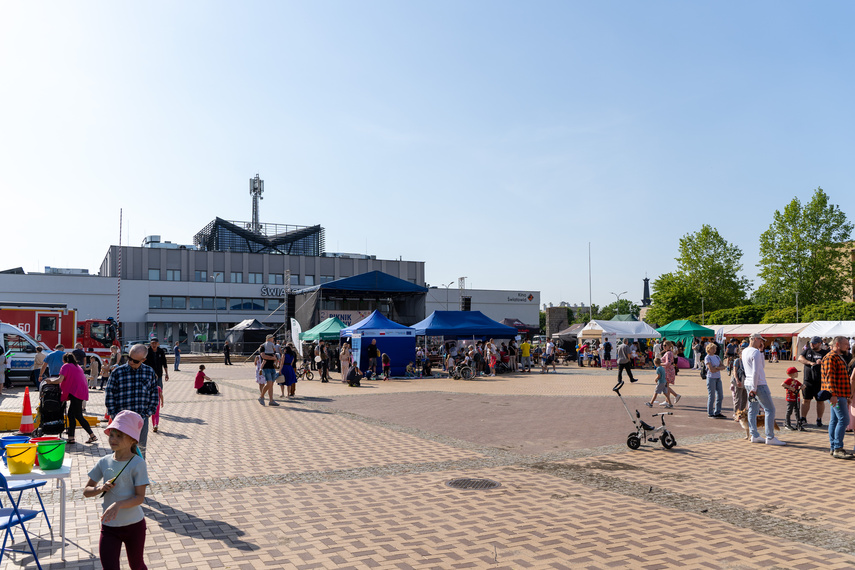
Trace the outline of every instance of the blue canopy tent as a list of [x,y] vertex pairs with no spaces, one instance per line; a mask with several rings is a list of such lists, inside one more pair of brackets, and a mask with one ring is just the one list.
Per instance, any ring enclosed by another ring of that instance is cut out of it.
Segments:
[[[389,356],[391,363],[391,375],[404,377],[408,363],[415,361],[415,331],[410,327],[393,322],[375,310],[372,314],[350,327],[344,328],[340,331],[341,337],[349,338],[358,333],[361,337],[361,347],[359,361],[359,369],[366,371],[368,360],[366,348],[374,339],[380,354],[385,353]],[[377,369],[378,374],[381,370],[382,365],[378,356]]]
[[434,311],[429,317],[412,326],[417,336],[437,336],[457,338],[514,338],[519,334],[516,328],[505,325],[491,319],[479,311]]

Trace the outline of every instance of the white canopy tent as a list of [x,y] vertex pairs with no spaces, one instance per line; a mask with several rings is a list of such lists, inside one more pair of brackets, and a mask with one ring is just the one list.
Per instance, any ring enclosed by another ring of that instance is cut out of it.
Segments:
[[855,321],[814,321],[799,332],[799,338],[810,338],[814,336],[818,336],[824,339],[829,339],[838,336],[844,336],[848,338],[855,336]]
[[662,336],[658,332],[646,323],[642,321],[619,321],[591,320],[578,334],[579,339],[593,339],[602,340],[604,336],[614,338],[659,338]]
[[[720,342],[729,340],[733,338],[746,338],[752,334],[757,333],[761,334],[768,339],[767,345],[771,345],[771,339],[779,338],[786,339],[791,342],[793,349],[791,354],[786,355],[787,358],[795,360],[806,343],[805,339],[815,335],[807,333],[808,329],[819,322],[809,323],[803,323],[742,324],[720,325],[707,325],[716,331],[716,339]],[[819,328],[823,331],[831,328],[824,326]],[[828,321],[825,323],[839,323],[839,321]],[[815,333],[822,337],[823,334]]]
[[825,340],[829,340],[837,336],[844,336],[848,338],[855,337],[855,321],[814,321],[808,325],[798,333],[798,351],[794,354],[799,355],[804,347],[812,337],[817,336]]

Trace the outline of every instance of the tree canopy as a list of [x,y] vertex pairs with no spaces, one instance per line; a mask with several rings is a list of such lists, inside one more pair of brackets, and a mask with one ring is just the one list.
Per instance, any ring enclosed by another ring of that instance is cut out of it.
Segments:
[[703,306],[703,311],[714,311],[739,306],[746,303],[751,282],[738,274],[742,271],[742,252],[739,247],[728,242],[711,226],[704,224],[698,232],[686,235],[680,239],[677,271],[660,275],[652,284],[653,292],[651,296],[653,304],[645,319],[662,325],[685,316],[701,312]]
[[608,305],[607,305],[600,310],[597,318],[603,320],[609,320],[618,314],[624,315],[631,314],[637,318],[640,313],[640,307],[629,300],[625,299],[621,299]]
[[829,198],[822,188],[817,188],[811,200],[803,207],[798,198],[794,198],[782,211],[776,210],[771,225],[760,237],[760,251],[759,276],[764,280],[758,292],[759,296],[778,306],[796,305],[796,293],[801,306],[842,300],[852,288],[852,266],[847,245],[853,226],[847,220],[845,213],[837,206],[829,203]]

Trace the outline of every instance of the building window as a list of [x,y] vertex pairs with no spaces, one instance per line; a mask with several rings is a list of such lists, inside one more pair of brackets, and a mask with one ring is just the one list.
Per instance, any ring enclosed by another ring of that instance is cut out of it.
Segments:
[[320,282],[321,284],[330,282],[334,280],[336,278],[332,275],[321,275],[320,278]]
[[191,310],[214,310],[214,299],[210,297],[189,297],[188,308]]
[[166,273],[166,280],[169,281],[180,281],[181,279],[181,274],[180,270],[167,270]]
[[184,310],[186,307],[186,297],[155,296],[149,296],[149,309],[179,309]]
[[248,283],[253,284],[263,284],[263,273],[254,273],[250,272],[248,275]]
[[304,284],[308,286],[313,286],[315,283],[314,276],[312,275],[307,275],[304,277],[305,281]]
[[249,310],[256,311],[265,311],[265,299],[246,299],[249,305]]
[[267,299],[267,310],[272,312],[279,310],[284,310],[284,304],[283,306],[284,301],[281,299]]
[[160,270],[158,269],[149,269],[148,272],[148,280],[151,281],[159,281],[160,279]]
[[239,272],[232,272],[231,275],[231,279],[230,279],[232,283],[243,283],[243,274]]
[[284,276],[281,274],[274,274],[270,273],[272,274],[268,274],[268,284],[273,285],[284,285]]
[[299,286],[299,275],[297,274],[291,274],[290,279],[290,284],[293,286]]
[[207,280],[207,273],[206,271],[202,271],[196,270],[195,273],[195,279],[193,279],[197,282],[206,282]]
[[224,281],[224,272],[220,271],[212,273],[213,281],[219,283],[225,282]]

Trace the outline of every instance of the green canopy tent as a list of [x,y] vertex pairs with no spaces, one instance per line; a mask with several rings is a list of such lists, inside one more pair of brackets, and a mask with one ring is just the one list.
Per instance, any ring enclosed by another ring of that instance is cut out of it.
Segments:
[[340,336],[340,330],[347,327],[342,321],[336,317],[330,317],[307,331],[300,333],[299,338],[302,340],[312,342],[319,340],[339,340]]
[[631,314],[620,314],[612,317],[610,320],[615,321],[638,321],[638,318]]
[[662,335],[663,339],[671,340],[676,343],[682,341],[684,348],[684,355],[687,359],[691,357],[691,347],[694,338],[709,337],[715,337],[715,330],[704,327],[690,320],[676,320],[666,325],[655,330]]

